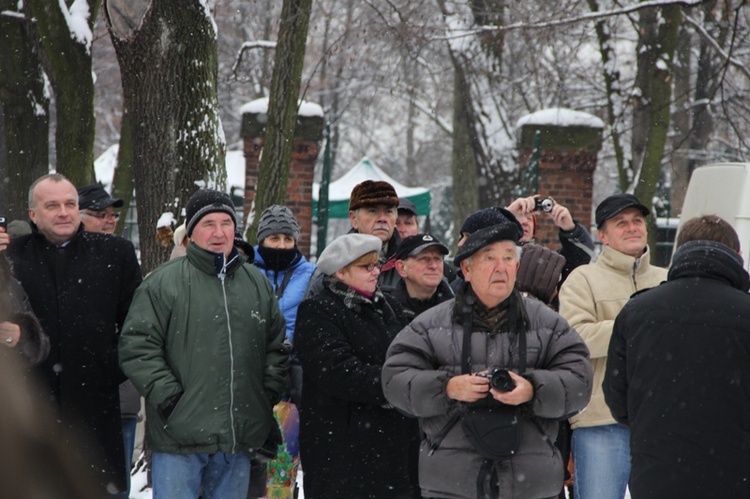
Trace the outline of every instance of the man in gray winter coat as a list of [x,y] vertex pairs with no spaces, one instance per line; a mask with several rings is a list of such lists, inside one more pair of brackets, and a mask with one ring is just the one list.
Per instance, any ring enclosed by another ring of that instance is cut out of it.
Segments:
[[[386,398],[397,408],[419,418],[425,435],[420,452],[419,479],[423,497],[482,498],[488,497],[539,498],[556,496],[562,488],[563,464],[559,452],[553,444],[559,420],[584,408],[591,394],[592,374],[587,348],[579,336],[559,315],[537,300],[522,297],[514,288],[520,253],[517,243],[523,230],[513,215],[506,211],[502,223],[472,233],[455,258],[466,279],[456,297],[425,312],[399,333],[390,346],[383,370],[383,384]],[[503,444],[505,457],[489,458],[467,435],[464,420],[468,412],[512,414],[509,439],[488,438],[482,443]],[[490,379],[477,374],[491,373],[496,369],[507,370],[511,386],[490,385]],[[464,340],[464,331],[470,331],[470,339]],[[469,355],[461,356],[466,344]]]

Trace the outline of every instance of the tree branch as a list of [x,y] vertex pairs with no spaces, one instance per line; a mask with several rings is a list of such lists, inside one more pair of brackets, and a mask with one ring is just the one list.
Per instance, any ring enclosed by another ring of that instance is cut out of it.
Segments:
[[235,61],[232,67],[232,74],[235,79],[236,77],[236,72],[238,68],[242,61],[243,56],[245,51],[255,49],[275,49],[277,44],[276,42],[266,41],[260,41],[244,42],[238,51]]

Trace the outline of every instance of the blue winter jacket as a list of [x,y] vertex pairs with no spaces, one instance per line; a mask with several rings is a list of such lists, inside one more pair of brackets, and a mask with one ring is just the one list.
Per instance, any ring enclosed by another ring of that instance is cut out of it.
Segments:
[[303,299],[306,290],[311,277],[316,268],[316,265],[307,261],[304,255],[300,255],[300,259],[286,269],[281,271],[276,271],[266,268],[265,263],[258,250],[258,246],[255,246],[255,265],[264,273],[271,283],[275,292],[283,283],[286,273],[291,271],[292,275],[282,295],[278,300],[280,309],[286,321],[286,338],[290,343],[293,342],[293,336],[298,307]]

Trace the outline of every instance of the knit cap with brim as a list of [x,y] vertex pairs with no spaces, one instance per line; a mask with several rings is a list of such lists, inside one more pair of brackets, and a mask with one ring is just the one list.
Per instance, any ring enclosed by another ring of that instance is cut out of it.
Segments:
[[367,180],[355,186],[352,191],[350,196],[349,211],[354,211],[362,207],[366,206],[385,205],[390,207],[397,208],[399,204],[399,198],[393,186],[387,182],[383,181],[377,181]]
[[522,256],[517,274],[515,287],[520,291],[529,293],[545,303],[550,302],[559,283],[561,274],[566,261],[564,257],[557,252],[536,244],[527,244],[522,247]]
[[380,252],[382,245],[382,241],[378,237],[365,234],[352,233],[338,237],[325,248],[318,259],[317,263],[317,267],[320,272],[326,275],[332,275],[337,271],[365,255],[371,252]]
[[237,225],[234,205],[229,195],[223,192],[209,189],[200,189],[192,195],[187,204],[186,209],[186,232],[188,237],[192,237],[193,230],[202,217],[210,213],[219,212],[227,213],[231,217],[235,227]]
[[259,244],[266,238],[275,234],[281,234],[288,235],[294,238],[295,242],[299,239],[300,232],[300,228],[296,219],[291,211],[288,207],[279,205],[273,205],[263,211],[260,217],[257,234],[257,240]]

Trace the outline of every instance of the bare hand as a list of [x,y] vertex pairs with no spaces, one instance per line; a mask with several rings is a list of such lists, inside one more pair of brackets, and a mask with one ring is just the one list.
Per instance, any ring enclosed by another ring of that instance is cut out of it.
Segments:
[[18,345],[20,341],[21,331],[19,325],[7,321],[5,322],[0,322],[0,344],[10,348],[14,348]]
[[554,204],[549,214],[555,225],[565,231],[571,231],[575,228],[575,224],[568,208],[559,204],[551,197],[550,198]]
[[505,404],[510,405],[517,406],[533,399],[534,391],[533,385],[525,378],[511,371],[508,371],[511,377],[516,382],[516,386],[511,392],[501,392],[494,389],[489,390],[494,399]]
[[446,394],[449,398],[465,402],[475,402],[486,397],[490,388],[489,384],[490,380],[486,378],[472,374],[463,374],[451,378],[446,386]]
[[0,251],[3,251],[7,249],[7,246],[10,241],[10,235],[7,233],[5,228],[1,227],[0,228]]
[[524,216],[529,214],[535,211],[535,199],[539,197],[539,193],[529,197],[519,198],[512,202],[507,208],[510,211],[517,217]]

